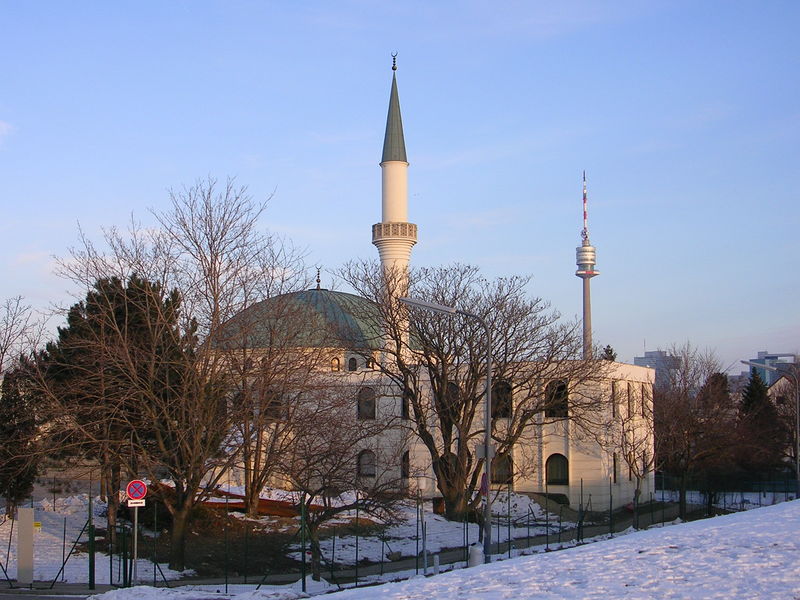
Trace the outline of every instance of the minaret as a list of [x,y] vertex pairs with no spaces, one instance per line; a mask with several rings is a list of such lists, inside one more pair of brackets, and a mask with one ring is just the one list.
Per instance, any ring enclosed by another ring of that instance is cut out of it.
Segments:
[[575,275],[582,279],[583,289],[583,359],[592,359],[592,335],[590,289],[590,279],[600,273],[595,270],[596,258],[596,250],[590,243],[588,229],[587,194],[585,170],[583,176],[583,229],[581,233],[582,242],[580,247],[576,248],[576,261],[578,268]]
[[404,270],[408,267],[412,248],[417,240],[417,225],[408,222],[407,173],[408,168],[396,79],[396,53],[393,57],[393,75],[381,165],[382,173],[382,221],[372,226],[372,242],[378,249],[382,267],[386,270],[400,269]]

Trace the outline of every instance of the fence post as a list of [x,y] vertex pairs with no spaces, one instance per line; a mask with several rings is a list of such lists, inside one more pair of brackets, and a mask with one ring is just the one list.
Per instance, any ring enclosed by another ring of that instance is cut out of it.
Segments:
[[612,539],[613,537],[613,493],[612,478],[609,478],[609,534]]
[[420,492],[417,488],[416,503],[416,536],[415,567],[415,574],[419,574],[419,552],[420,530]]
[[88,534],[89,538],[88,543],[89,563],[88,567],[89,571],[88,576],[88,586],[89,590],[95,590],[95,534],[93,520],[92,487],[90,478],[89,497],[89,517]]
[[301,539],[301,574],[302,580],[301,587],[304,594],[306,591],[306,542],[305,535],[306,531],[305,522],[305,493],[303,492],[301,496],[300,515]]
[[511,558],[512,556],[512,539],[511,516],[511,485],[509,482],[507,493],[507,517],[508,521],[507,525],[508,537],[508,557]]
[[360,530],[359,523],[359,511],[358,496],[358,492],[356,492],[356,521],[355,526],[356,530],[355,551],[355,587],[358,587],[358,573],[359,551],[359,534]]

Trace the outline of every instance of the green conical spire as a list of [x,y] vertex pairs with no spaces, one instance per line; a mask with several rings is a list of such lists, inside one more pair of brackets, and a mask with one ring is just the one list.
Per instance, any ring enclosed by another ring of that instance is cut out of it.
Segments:
[[[381,162],[392,161],[398,161],[407,162],[399,100],[395,72],[393,76],[386,127],[382,159]],[[396,71],[396,66],[393,66],[393,70]]]

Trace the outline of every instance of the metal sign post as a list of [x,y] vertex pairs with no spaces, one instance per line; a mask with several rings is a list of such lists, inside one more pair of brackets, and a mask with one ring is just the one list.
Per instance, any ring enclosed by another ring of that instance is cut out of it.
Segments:
[[145,506],[145,497],[147,494],[147,486],[142,480],[133,480],[126,485],[126,493],[128,497],[128,507],[134,509],[134,520],[133,527],[134,531],[132,552],[133,568],[132,579],[134,582],[138,581],[137,565],[138,553],[138,509]]

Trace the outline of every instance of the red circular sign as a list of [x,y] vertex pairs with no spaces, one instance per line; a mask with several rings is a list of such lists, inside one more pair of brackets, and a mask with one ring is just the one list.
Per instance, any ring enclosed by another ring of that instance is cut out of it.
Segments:
[[147,485],[143,481],[139,480],[133,480],[127,484],[126,491],[128,498],[136,500],[144,499],[147,494]]

